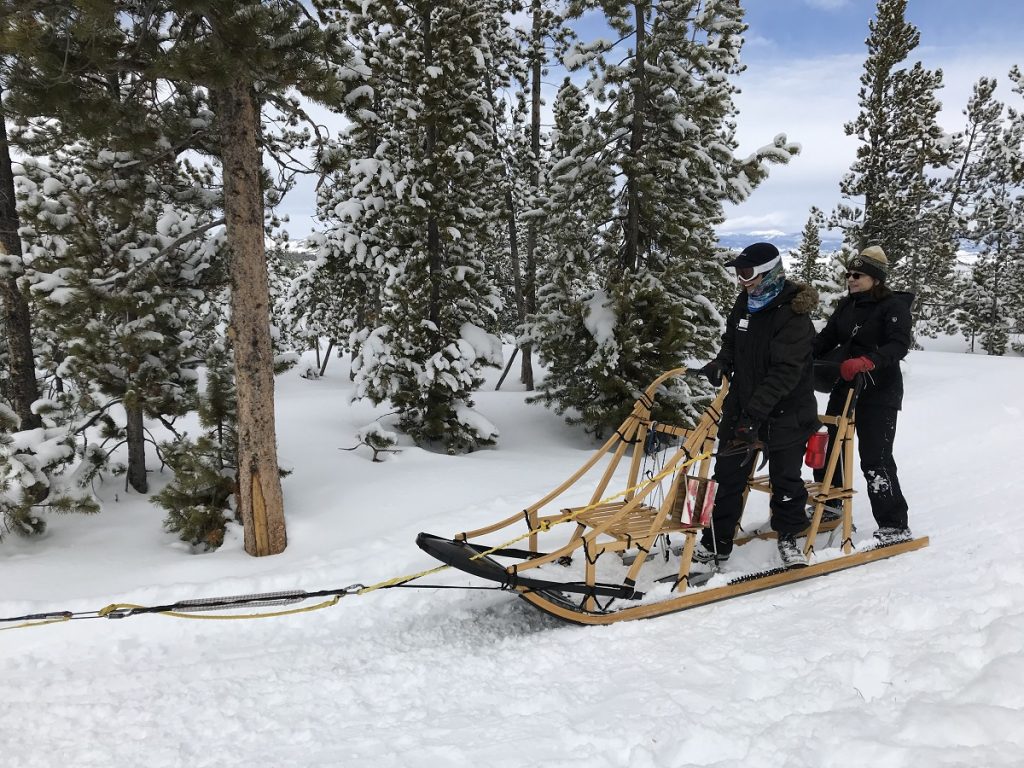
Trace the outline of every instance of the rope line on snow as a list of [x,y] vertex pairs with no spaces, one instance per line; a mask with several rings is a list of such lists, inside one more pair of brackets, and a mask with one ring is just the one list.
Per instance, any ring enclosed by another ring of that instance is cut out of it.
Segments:
[[174,610],[147,610],[145,606],[130,604],[111,604],[100,610],[97,614],[97,618],[122,618],[140,613],[151,613],[178,618],[209,620],[230,620],[267,618],[309,612],[332,606],[338,603],[343,595],[337,595],[329,600],[310,606],[279,611],[234,615],[196,615],[189,612]]
[[[77,612],[67,611],[47,612],[10,617],[0,617],[0,623],[18,623],[5,627],[0,627],[0,631],[37,627],[70,621],[101,618],[118,619],[145,614],[157,614],[175,618],[217,620],[239,620],[269,618],[310,612],[334,606],[343,598],[352,595],[364,595],[378,590],[401,587],[479,589],[483,588],[454,585],[409,585],[408,582],[449,569],[450,565],[442,565],[414,573],[388,579],[369,585],[358,583],[343,588],[322,590],[312,592],[296,591],[194,599],[156,606],[146,606],[129,603],[112,603],[98,610]],[[557,519],[543,521],[526,533],[473,555],[471,559],[480,559],[538,533],[550,530],[553,526],[572,521],[579,515],[596,507],[632,493],[641,487],[660,480],[710,456],[710,452],[705,452],[679,464],[671,466],[649,479],[568,513]],[[320,597],[330,598],[314,605],[275,611],[239,614],[193,615],[210,610],[279,605],[313,599]],[[504,587],[486,587],[485,589],[504,589]]]

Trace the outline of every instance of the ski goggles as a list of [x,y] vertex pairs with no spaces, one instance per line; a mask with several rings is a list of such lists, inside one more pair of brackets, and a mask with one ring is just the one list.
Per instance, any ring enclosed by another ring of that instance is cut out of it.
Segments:
[[781,256],[778,256],[763,264],[749,267],[735,267],[737,278],[743,283],[751,283],[760,275],[770,272],[775,266],[781,262]]

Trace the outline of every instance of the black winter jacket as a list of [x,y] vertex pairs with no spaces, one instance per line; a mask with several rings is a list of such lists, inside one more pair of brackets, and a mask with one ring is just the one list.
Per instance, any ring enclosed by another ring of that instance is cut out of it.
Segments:
[[[843,359],[866,356],[876,365],[866,378],[865,386],[858,400],[858,407],[879,406],[901,408],[904,389],[901,369],[899,363],[907,354],[911,343],[911,316],[909,307],[913,299],[912,293],[890,293],[877,301],[867,292],[859,292],[842,298],[825,326],[815,337],[813,345],[815,359],[822,357],[839,346],[846,345]],[[839,379],[832,391],[847,388],[849,383]]]
[[740,294],[728,316],[722,347],[716,358],[730,378],[730,388],[723,407],[720,435],[724,441],[732,437],[738,417],[744,413],[762,422],[761,437],[772,450],[804,442],[819,426],[812,376],[812,344],[814,329],[809,314],[818,304],[818,293],[809,286],[786,281],[782,291],[769,305],[754,313],[748,312],[746,292]]

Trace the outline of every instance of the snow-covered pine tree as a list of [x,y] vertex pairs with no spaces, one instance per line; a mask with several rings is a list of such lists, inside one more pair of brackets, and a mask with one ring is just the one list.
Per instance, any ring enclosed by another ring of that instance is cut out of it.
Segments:
[[551,154],[546,187],[546,235],[537,256],[538,311],[528,318],[527,334],[547,368],[546,375],[531,402],[542,402],[573,423],[593,424],[600,414],[589,416],[581,413],[593,391],[589,377],[579,375],[577,358],[570,350],[586,351],[588,357],[597,353],[597,341],[588,326],[590,302],[597,296],[603,296],[602,283],[596,264],[601,245],[600,232],[612,215],[614,179],[610,168],[600,166],[591,160],[599,151],[600,138],[591,122],[584,93],[567,78],[560,87],[553,105],[554,125],[550,138]]
[[[1011,348],[1019,354],[1024,354],[1024,300],[1020,299],[1024,296],[1024,189],[1024,151],[1017,154],[1013,178],[1017,191],[1017,200],[1012,219],[1015,236],[1016,248],[1013,259],[1011,294],[1016,296],[1011,308],[1013,324],[1014,339],[1011,343]],[[1019,97],[1024,97],[1024,73],[1019,66],[1012,66],[1009,75],[1013,92]],[[1018,136],[1024,133],[1024,107],[1009,108],[1008,116]],[[1022,149],[1019,143],[1017,149]]]
[[332,354],[355,353],[361,341],[377,323],[386,273],[385,254],[390,246],[386,223],[376,220],[394,177],[390,168],[391,157],[377,153],[382,143],[382,116],[390,105],[391,73],[388,59],[377,54],[377,28],[359,3],[343,3],[343,8],[331,10],[333,23],[346,30],[346,36],[360,52],[362,60],[374,65],[359,64],[363,84],[352,92],[347,125],[336,139],[329,141],[321,149],[319,163],[323,179],[317,188],[316,205],[317,218],[324,226],[309,237],[313,258],[294,282],[291,301],[294,326],[301,329],[308,345],[318,350],[321,338],[327,339],[327,348],[317,374],[324,373]]
[[300,259],[294,256],[288,247],[288,240],[279,239],[267,249],[267,266],[270,303],[271,337],[275,372],[280,373],[290,368],[299,362],[304,336],[296,325],[293,310],[293,285],[306,268]]
[[846,274],[848,270],[847,264],[856,254],[847,247],[840,247],[839,250],[828,255],[825,260],[822,277],[815,285],[818,290],[819,298],[819,304],[814,317],[821,319],[826,319],[831,316],[840,300],[848,294]]
[[206,550],[218,548],[223,542],[234,495],[237,469],[237,404],[234,387],[233,365],[227,339],[222,339],[213,343],[208,349],[205,360],[206,374],[205,392],[199,397],[197,409],[202,433],[194,440],[184,436],[165,445],[163,456],[174,473],[172,481],[153,497],[153,502],[167,511],[164,527],[195,547]]
[[[802,231],[800,244],[795,255],[795,263],[792,270],[793,279],[799,280],[820,290],[828,272],[827,265],[823,263],[821,250],[822,242],[820,232],[825,225],[825,218],[823,212],[815,206],[811,206],[808,218]],[[822,317],[820,304],[812,316],[818,318]]]
[[[952,149],[956,164],[955,172],[944,182],[947,199],[947,216],[960,242],[970,242],[974,226],[972,216],[976,203],[985,185],[986,169],[982,161],[985,136],[997,133],[1001,122],[1004,105],[994,98],[997,79],[983,76],[976,82],[963,112],[966,118],[965,127],[952,135]],[[953,316],[962,335],[969,340],[969,350],[974,352],[976,338],[983,326],[985,314],[990,302],[986,295],[982,273],[974,274],[973,263],[964,265],[964,270],[958,277],[957,296]]]
[[850,250],[857,251],[872,244],[882,246],[890,260],[890,284],[915,293],[916,331],[931,334],[946,326],[953,279],[955,240],[944,215],[946,208],[938,179],[929,173],[950,164],[949,141],[936,122],[940,104],[935,94],[942,85],[942,70],[928,71],[918,62],[909,67],[901,67],[920,42],[920,31],[905,19],[907,0],[878,0],[876,17],[869,22],[868,54],[860,80],[859,115],[845,126],[846,134],[859,139],[856,159],[839,186],[846,201],[832,213],[829,226],[841,228]]
[[935,93],[942,87],[942,71],[930,72],[917,63],[903,76],[897,77],[894,98],[898,103],[914,104],[916,109],[900,112],[893,127],[901,177],[897,182],[900,216],[908,217],[907,233],[889,280],[892,289],[910,291],[916,298],[916,334],[932,337],[953,331],[954,323],[950,309],[955,301],[956,260],[957,244],[955,228],[949,219],[943,179],[954,161],[949,138],[938,125],[937,118],[941,105]]
[[[41,533],[47,528],[44,511],[62,513],[96,513],[100,506],[91,491],[91,481],[106,465],[105,456],[97,446],[87,444],[80,456],[76,448],[76,438],[94,423],[94,419],[75,420],[76,399],[69,394],[56,400],[39,399],[33,405],[33,411],[40,417],[41,427],[22,430],[19,417],[12,409],[0,402],[0,541],[9,531],[25,537]],[[69,406],[66,413],[63,406]]]
[[[734,84],[729,78],[743,70],[738,60],[744,27],[741,7],[732,0],[638,2],[612,1],[572,3],[573,13],[600,10],[623,44],[602,41],[579,45],[565,59],[572,69],[588,66],[591,74],[587,87],[596,102],[588,141],[552,172],[552,206],[613,196],[610,214],[598,228],[574,236],[581,252],[596,246],[585,280],[594,283],[568,307],[541,306],[534,333],[552,325],[546,314],[565,313],[574,325],[571,331],[558,331],[559,338],[574,338],[569,345],[540,341],[550,373],[540,388],[540,398],[561,410],[574,409],[591,431],[602,432],[621,422],[636,395],[654,376],[689,359],[706,360],[716,351],[722,320],[719,311],[729,285],[717,253],[714,226],[723,220],[722,202],[744,200],[767,174],[769,162],[786,162],[798,150],[782,136],[744,160],[736,159]],[[680,384],[667,400],[671,409],[695,415],[699,408],[689,382]],[[572,187],[581,172],[607,185],[595,192],[584,180]],[[572,225],[578,230],[594,221],[590,216]]]
[[36,357],[33,345],[33,317],[24,284],[25,267],[16,201],[13,164],[9,150],[5,108],[0,103],[0,296],[3,304],[2,335],[0,342],[0,541],[8,531],[27,536],[45,531],[44,509],[62,512],[96,512],[99,507],[87,489],[89,464],[80,473],[64,474],[76,458],[75,435],[70,420],[53,401],[42,400],[36,374]]
[[[528,319],[538,311],[538,256],[548,249],[544,240],[550,232],[545,212],[549,147],[544,146],[541,122],[542,83],[550,60],[558,60],[564,55],[573,33],[565,23],[565,6],[546,0],[531,0],[529,4],[529,29],[520,31],[520,41],[525,53],[520,85],[519,104],[516,114],[529,115],[525,131],[513,133],[519,140],[512,143],[512,176],[520,182],[513,187],[517,197],[515,210],[525,230],[521,264],[515,264],[517,317],[520,332],[526,331]],[[534,389],[533,346],[527,333],[521,340],[520,379],[528,392]]]
[[[494,326],[495,333],[504,339],[517,338],[518,345],[514,354],[518,355],[529,342],[519,338],[526,313],[526,241],[527,219],[537,212],[533,209],[536,199],[529,186],[530,175],[534,165],[529,150],[529,110],[523,91],[518,91],[508,105],[504,99],[495,102],[492,120],[496,155],[504,159],[496,192],[502,202],[503,225],[493,235],[496,247],[494,262],[488,264],[491,279],[501,302]],[[524,363],[519,365],[522,372]]]
[[[382,283],[381,276],[362,261],[354,259],[346,249],[346,243],[354,242],[345,238],[344,227],[334,223],[322,232],[314,232],[308,240],[313,249],[314,259],[306,263],[291,285],[287,307],[292,333],[302,341],[303,348],[317,350],[317,376],[324,374],[332,354],[350,352],[356,348],[358,334],[376,315]],[[327,339],[327,347],[321,360],[320,342]]]
[[[956,179],[961,237],[977,246],[977,255],[965,288],[959,295],[960,310],[957,314],[961,328],[971,339],[972,348],[977,335],[983,348],[988,354],[1004,354],[1017,324],[1021,292],[1024,287],[1024,197],[1021,186],[1024,179],[1024,120],[1019,113],[995,99],[996,80],[983,77],[976,85],[966,110],[967,126],[957,137],[960,165]],[[1011,82],[1020,82],[1020,70],[1015,68],[1010,74]]]
[[188,410],[202,352],[199,346],[200,333],[208,321],[197,311],[206,273],[215,254],[204,235],[213,219],[197,180],[180,169],[173,156],[162,160],[78,143],[57,152],[44,164],[31,158],[24,161],[25,178],[19,179],[24,223],[21,233],[31,249],[33,294],[38,298],[40,321],[56,333],[65,355],[57,373],[84,394],[96,390],[108,398],[107,407],[117,403],[125,410],[124,439],[128,452],[127,480],[141,494],[147,491],[145,418],[175,418]]
[[440,443],[453,453],[491,443],[497,430],[472,410],[471,392],[481,383],[480,365],[501,363],[499,340],[484,330],[493,323],[498,302],[485,262],[492,251],[496,205],[490,205],[496,161],[491,122],[492,96],[486,87],[494,47],[488,39],[501,5],[485,0],[466,3],[384,2],[365,5],[359,23],[372,30],[375,47],[366,57],[378,87],[373,100],[377,122],[377,147],[361,166],[365,183],[355,188],[347,209],[353,216],[345,236],[353,238],[347,250],[387,274],[381,309],[355,360],[357,394],[377,402],[390,401],[400,413],[400,425],[419,443]]
[[[492,169],[486,173],[491,187],[483,192],[490,200],[501,201],[490,220],[490,233],[486,239],[490,246],[484,260],[490,280],[500,303],[494,321],[485,328],[501,338],[516,338],[518,345],[529,344],[518,338],[526,314],[528,279],[529,245],[528,220],[535,207],[536,195],[531,191],[530,182],[539,166],[534,162],[530,153],[530,109],[525,91],[528,87],[530,47],[524,40],[522,30],[509,27],[505,18],[498,14],[490,14],[491,25],[484,35],[493,69],[486,77],[485,88],[490,97],[490,139],[493,146]],[[532,366],[528,349],[521,359],[521,378],[532,381]],[[515,2],[504,4],[509,9],[521,9],[521,4]]]

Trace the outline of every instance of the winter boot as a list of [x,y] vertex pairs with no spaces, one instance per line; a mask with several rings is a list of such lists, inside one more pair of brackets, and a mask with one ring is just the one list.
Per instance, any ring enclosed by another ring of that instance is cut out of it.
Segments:
[[880,527],[873,535],[878,546],[886,546],[906,542],[912,539],[911,531],[907,528],[885,527]]
[[692,562],[704,565],[719,565],[727,562],[729,558],[729,554],[720,554],[706,548],[702,542],[698,542],[694,549],[692,557]]
[[779,554],[785,569],[802,568],[807,566],[807,562],[802,549],[799,545],[795,536],[791,534],[779,534],[777,540]]

